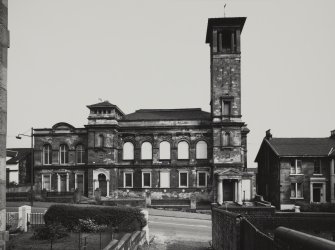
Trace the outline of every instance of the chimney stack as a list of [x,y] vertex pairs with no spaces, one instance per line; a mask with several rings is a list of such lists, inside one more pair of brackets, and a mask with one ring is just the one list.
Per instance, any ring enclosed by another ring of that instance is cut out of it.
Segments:
[[331,131],[331,134],[330,138],[334,138],[335,140],[335,129]]
[[[272,137],[271,131],[269,128],[266,132],[266,139],[270,140]],[[334,132],[335,132],[335,131],[334,130]]]

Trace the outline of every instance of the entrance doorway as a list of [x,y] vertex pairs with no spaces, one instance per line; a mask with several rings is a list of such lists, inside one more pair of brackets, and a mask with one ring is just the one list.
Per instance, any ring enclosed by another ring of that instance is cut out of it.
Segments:
[[67,175],[63,174],[61,174],[60,177],[60,192],[65,192],[67,191],[66,187],[67,185],[66,181],[67,183]]
[[99,174],[98,176],[99,188],[101,192],[101,196],[107,196],[107,185],[106,176],[103,174]]
[[234,187],[234,181],[232,180],[223,180],[223,201],[234,201],[234,192],[235,194]]
[[323,184],[321,183],[313,183],[313,202],[321,202],[322,190]]

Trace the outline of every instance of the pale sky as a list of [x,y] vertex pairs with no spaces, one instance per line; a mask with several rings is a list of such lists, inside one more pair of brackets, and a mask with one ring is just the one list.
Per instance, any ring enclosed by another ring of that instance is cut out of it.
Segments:
[[210,111],[210,73],[209,46],[205,42],[207,19],[213,17],[222,17],[224,13],[223,6],[227,2],[226,17],[246,16],[247,20],[242,33],[242,118],[251,131],[248,137],[248,167],[255,167],[254,159],[267,129],[271,129],[274,137],[328,137],[335,126],[334,106],[335,80],[335,0],[297,0],[292,1],[250,0],[101,0],[97,1],[79,0],[9,0],[9,24],[11,43],[8,60],[8,132],[7,147],[30,147],[30,138],[15,140],[16,133],[30,132],[30,128],[48,128],[59,122],[67,122],[77,127],[83,127],[87,122],[88,110],[85,105],[97,103],[100,98],[117,105],[127,114],[142,108],[201,108],[206,111]]

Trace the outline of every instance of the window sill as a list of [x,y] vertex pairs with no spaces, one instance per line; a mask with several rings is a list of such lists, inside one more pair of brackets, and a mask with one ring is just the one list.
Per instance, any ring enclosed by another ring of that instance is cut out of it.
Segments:
[[323,174],[319,174],[313,173],[313,176],[323,176]]
[[179,188],[188,188],[188,186],[179,186]]
[[290,176],[303,176],[305,174],[296,174],[290,173]]
[[305,198],[303,197],[290,197],[291,200],[303,200]]

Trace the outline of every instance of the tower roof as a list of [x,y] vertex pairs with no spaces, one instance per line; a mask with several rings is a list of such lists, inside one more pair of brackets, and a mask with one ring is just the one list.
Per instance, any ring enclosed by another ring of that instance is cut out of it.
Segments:
[[246,17],[232,17],[228,18],[209,18],[208,21],[207,31],[206,38],[206,43],[211,43],[212,41],[212,31],[213,27],[236,27],[240,29],[242,31],[244,24],[246,20]]
[[90,105],[88,105],[86,106],[90,109],[95,108],[113,108],[123,115],[124,115],[123,111],[116,105],[112,104],[108,101],[104,101],[102,102]]

